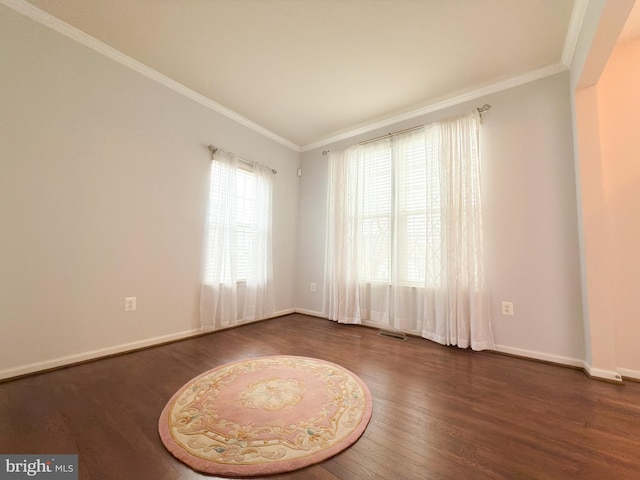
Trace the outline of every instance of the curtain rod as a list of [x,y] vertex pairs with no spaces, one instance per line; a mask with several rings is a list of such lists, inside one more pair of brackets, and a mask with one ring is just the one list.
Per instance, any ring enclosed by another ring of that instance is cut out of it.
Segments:
[[[254,166],[259,165],[257,162],[251,161],[243,158],[237,157],[239,161],[241,161],[247,164]],[[219,148],[212,146],[214,145],[210,145],[209,144],[208,149],[211,153],[212,160],[215,153],[218,149]],[[272,174],[277,174],[277,170],[267,166],[266,167],[271,169]]]
[[[408,132],[422,128],[425,125],[421,125],[412,127],[391,133],[386,134],[360,142],[359,141],[359,145],[363,145],[385,138]],[[480,115],[487,112],[491,108],[491,104],[484,104],[484,105],[476,109]],[[325,150],[321,152],[323,156],[330,152],[330,150]]]

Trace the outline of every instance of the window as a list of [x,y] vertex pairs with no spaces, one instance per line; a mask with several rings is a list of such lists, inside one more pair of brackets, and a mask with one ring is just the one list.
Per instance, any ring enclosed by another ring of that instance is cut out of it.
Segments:
[[201,323],[204,328],[220,328],[265,318],[275,310],[273,282],[272,247],[272,170],[265,166],[244,161],[231,153],[216,148],[212,165],[206,247],[206,255],[203,266],[204,279],[200,300]]
[[441,248],[439,168],[438,151],[434,143],[426,142],[423,135],[410,135],[404,139],[388,139],[363,146],[361,159],[350,163],[350,198],[359,198],[361,205],[361,223],[353,233],[360,236],[360,254],[363,261],[359,262],[359,277],[374,283],[396,284],[410,286],[435,286],[439,283],[440,269],[431,269],[427,280],[427,263],[439,262]]
[[[260,185],[260,180],[250,167],[240,164],[234,168],[219,162],[214,161],[212,165],[210,196],[209,233],[205,270],[205,283],[213,285],[215,277],[221,279],[223,284],[232,280],[245,283],[254,267],[252,263],[256,257],[251,248],[261,241],[260,236],[267,233],[259,231],[258,212]],[[221,192],[226,192],[229,196],[230,203],[222,197]]]
[[239,169],[236,178],[237,226],[237,281],[246,281],[248,276],[251,245],[256,241],[258,233],[256,224],[257,202],[257,193],[256,178],[251,171]]
[[331,152],[328,167],[328,191],[324,312],[330,319],[345,323],[368,323],[418,334],[443,344],[478,349],[493,348],[487,287],[484,281],[479,142],[479,112],[471,112],[375,140]]
[[[359,168],[360,172],[352,171],[350,177],[353,196],[360,187],[362,198],[362,217],[360,235],[361,243],[359,248],[361,256],[369,260],[360,264],[359,273],[361,277],[377,283],[389,283],[391,267],[392,201],[392,168],[390,151],[384,147],[379,149],[368,149],[364,156],[364,161],[350,164],[351,171]],[[359,177],[363,182],[358,182]]]

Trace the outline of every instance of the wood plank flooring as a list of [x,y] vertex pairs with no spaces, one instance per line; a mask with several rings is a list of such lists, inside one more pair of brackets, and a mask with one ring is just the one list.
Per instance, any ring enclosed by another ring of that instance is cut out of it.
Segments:
[[324,462],[299,471],[268,477],[274,480],[457,479],[640,479],[640,384],[628,382],[621,386],[588,379],[581,371],[483,352],[475,352],[437,345],[424,339],[410,338],[405,342],[378,336],[375,330],[295,314],[209,335],[0,384],[0,453],[79,453],[80,480],[187,480],[213,478],[192,471],[166,451],[157,434],[157,421],[162,408],[175,391],[193,377],[216,366],[244,358],[280,354],[310,356],[335,362],[353,371],[367,383],[373,395],[374,412],[366,432],[351,448]]

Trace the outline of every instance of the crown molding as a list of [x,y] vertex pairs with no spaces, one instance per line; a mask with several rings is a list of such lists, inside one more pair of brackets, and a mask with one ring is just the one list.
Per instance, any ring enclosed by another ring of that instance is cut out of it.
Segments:
[[408,112],[383,119],[360,127],[336,134],[306,145],[300,146],[252,121],[117,50],[71,25],[23,0],[0,0],[0,3],[77,42],[127,67],[246,127],[297,152],[304,152],[404,121],[447,108],[503,90],[540,79],[566,70],[570,65],[589,0],[575,0],[571,18],[560,63],[554,64],[486,86],[473,89],[461,94],[455,95]]
[[42,10],[23,0],[0,0],[0,3],[77,42],[147,77],[176,92],[181,94],[202,105],[252,130],[295,151],[300,152],[299,146],[269,130],[176,81],[115,49],[54,16]]
[[571,66],[577,43],[588,6],[589,0],[574,0],[574,4],[568,28],[562,55],[561,58],[561,63],[565,65],[568,69]]
[[355,129],[333,135],[313,143],[302,146],[300,151],[304,152],[366,133],[434,112],[504,90],[541,79],[567,70],[568,69],[563,63],[557,63],[494,83],[490,85],[477,88],[461,94],[455,95],[445,99],[411,111],[384,119]]

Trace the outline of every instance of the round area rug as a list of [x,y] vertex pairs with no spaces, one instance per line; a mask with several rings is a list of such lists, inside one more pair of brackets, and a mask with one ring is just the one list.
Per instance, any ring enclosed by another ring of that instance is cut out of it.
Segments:
[[372,413],[372,400],[368,387],[355,374],[336,364],[312,358],[291,356],[271,356],[240,361],[217,367],[193,379],[176,392],[164,409],[159,419],[159,434],[166,448],[176,457],[194,469],[206,473],[225,476],[251,476],[275,474],[298,469],[324,460],[340,452],[355,442],[364,432]]

